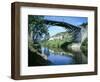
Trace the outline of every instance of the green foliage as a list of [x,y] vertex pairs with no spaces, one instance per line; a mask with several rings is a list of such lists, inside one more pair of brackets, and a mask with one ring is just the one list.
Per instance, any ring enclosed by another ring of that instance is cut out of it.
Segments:
[[28,30],[29,36],[32,32],[33,33],[32,36],[33,41],[37,42],[41,41],[41,39],[45,38],[45,40],[46,38],[47,40],[49,35],[47,26],[44,24],[44,16],[37,16],[29,15],[28,18]]
[[87,21],[86,23],[82,23],[80,26],[86,27],[84,26],[88,25]]
[[41,44],[44,46],[50,48],[60,48],[61,46],[64,42],[64,40],[48,40],[50,41],[46,41]]
[[51,49],[51,48],[55,48],[53,49],[58,48],[62,48],[62,46],[66,48],[67,48],[67,45],[73,41],[72,33],[64,32],[60,32],[62,33],[59,33],[51,37],[57,37],[62,36],[64,38],[60,39],[56,39],[52,40],[43,41],[41,45],[47,47]]
[[51,40],[53,41],[48,41],[47,44],[47,46],[52,47],[54,47],[59,48],[63,42],[60,40]]

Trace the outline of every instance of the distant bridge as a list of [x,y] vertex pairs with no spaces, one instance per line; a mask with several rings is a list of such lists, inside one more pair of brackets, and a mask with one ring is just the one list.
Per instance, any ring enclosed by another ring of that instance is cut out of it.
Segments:
[[44,19],[46,20],[44,20],[45,24],[55,26],[59,26],[63,27],[69,31],[67,32],[72,32],[73,34],[74,40],[72,41],[77,42],[81,42],[81,32],[80,34],[81,28],[68,23],[60,21],[48,20]]

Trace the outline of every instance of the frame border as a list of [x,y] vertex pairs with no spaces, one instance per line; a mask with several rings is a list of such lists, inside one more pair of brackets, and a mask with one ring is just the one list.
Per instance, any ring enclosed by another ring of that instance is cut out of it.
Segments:
[[[97,19],[98,15],[98,12],[97,7],[85,6],[69,5],[52,4],[36,3],[20,2],[13,2],[15,3],[11,3],[11,78],[16,80],[31,79],[46,78],[52,78],[61,77],[76,76],[92,75],[97,75],[98,66],[97,65],[97,58],[98,58],[97,54],[98,50],[97,49],[98,41],[98,37],[97,35],[98,31],[97,27],[98,23]],[[35,75],[29,75],[25,76],[27,75],[23,76],[25,75],[21,76],[20,73],[20,7],[23,7],[21,6],[32,7],[36,7],[51,8],[66,9],[70,9],[85,10],[93,10],[95,15],[94,18],[95,16],[94,22],[95,20],[94,27],[95,27],[94,34],[94,48],[95,46],[94,55],[95,55],[94,58],[95,62],[94,60],[94,72],[82,72],[78,73],[80,72],[76,73],[78,72],[72,73],[67,73],[51,74]]]

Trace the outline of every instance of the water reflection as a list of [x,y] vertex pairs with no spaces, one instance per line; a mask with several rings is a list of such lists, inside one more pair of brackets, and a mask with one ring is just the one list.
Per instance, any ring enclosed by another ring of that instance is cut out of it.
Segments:
[[[47,58],[49,61],[52,62],[52,65],[86,64],[87,63],[87,57],[81,51],[73,52],[71,51],[70,53],[69,51],[66,52],[60,49],[56,49],[56,50],[55,49],[52,50],[48,48],[42,47],[42,54],[45,54],[47,56]],[[59,50],[57,51],[57,50]]]

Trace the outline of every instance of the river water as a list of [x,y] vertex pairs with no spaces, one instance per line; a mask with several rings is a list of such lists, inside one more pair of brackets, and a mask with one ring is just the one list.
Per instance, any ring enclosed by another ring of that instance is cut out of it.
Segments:
[[[50,66],[51,65],[64,65],[77,64],[87,64],[87,58],[81,51],[77,52],[74,52],[74,53],[67,51],[69,52],[66,52],[62,50],[60,50],[58,49],[58,51],[52,50],[48,48],[42,47],[42,54],[45,54],[47,56],[47,60],[51,62]],[[57,49],[56,49],[56,50],[57,50]]]

